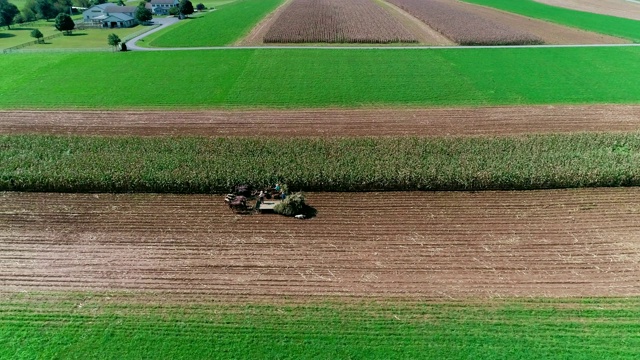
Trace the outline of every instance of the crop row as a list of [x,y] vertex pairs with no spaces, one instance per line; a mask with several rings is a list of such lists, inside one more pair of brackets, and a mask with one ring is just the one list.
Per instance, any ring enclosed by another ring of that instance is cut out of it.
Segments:
[[288,183],[291,189],[322,191],[522,189],[640,185],[640,169],[637,165],[640,154],[640,134],[575,134],[488,138],[349,138],[315,139],[237,138],[145,138],[127,137],[117,138],[26,135],[0,137],[0,190],[80,192],[95,192],[223,193],[236,183],[247,183],[260,186],[280,181]]
[[462,45],[518,45],[540,44],[544,41],[533,34],[492,21],[476,14],[452,7],[446,3],[438,0],[386,0],[403,9],[452,40]]
[[264,36],[264,43],[317,43],[321,42],[334,43],[381,43],[404,42],[417,42],[416,38],[412,35],[397,21],[371,0],[294,0],[282,13]]

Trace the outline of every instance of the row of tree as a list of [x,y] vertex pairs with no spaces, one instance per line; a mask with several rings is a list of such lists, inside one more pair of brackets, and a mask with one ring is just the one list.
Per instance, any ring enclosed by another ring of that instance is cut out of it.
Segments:
[[34,21],[38,19],[44,19],[48,21],[62,13],[66,14],[70,14],[72,5],[71,0],[28,0],[23,9],[19,10],[16,5],[12,4],[7,0],[0,0],[0,26],[5,26],[9,29],[12,24],[17,23],[21,23]]

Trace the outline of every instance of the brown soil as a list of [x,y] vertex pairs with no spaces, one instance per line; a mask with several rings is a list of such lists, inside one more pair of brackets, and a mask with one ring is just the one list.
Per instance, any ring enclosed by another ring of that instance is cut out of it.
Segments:
[[618,44],[631,43],[631,41],[619,38],[567,27],[540,20],[535,19],[491,8],[468,3],[461,2],[456,0],[437,0],[448,4],[462,10],[468,11],[486,18],[497,23],[506,25],[526,31],[543,39],[546,44]]
[[354,110],[332,109],[276,111],[272,110],[238,111],[161,112],[143,111],[0,111],[0,134],[37,133],[99,135],[147,135],[256,136],[319,136],[324,137],[347,136],[386,136],[405,135],[428,136],[463,135],[488,135],[563,132],[640,131],[640,105],[599,105],[595,106],[552,106],[422,109],[372,109]]
[[277,8],[256,25],[248,35],[234,44],[234,46],[257,46],[264,45],[263,39],[265,35],[268,31],[272,24],[276,21],[278,17],[282,12],[293,0],[286,0]]
[[273,215],[236,215],[224,206],[221,196],[0,193],[0,293],[46,290],[61,291],[117,291],[150,292],[190,298],[228,296],[237,298],[311,295],[428,298],[551,297],[593,296],[640,296],[640,188],[464,193],[309,193],[308,198],[319,214],[314,219],[300,220]]
[[625,0],[535,0],[535,1],[549,5],[582,11],[602,14],[631,19],[636,20],[640,20],[640,4]]
[[379,0],[378,2],[383,8],[388,9],[389,13],[404,25],[418,40],[421,44],[428,45],[439,45],[448,46],[457,45],[453,41],[449,39],[399,7],[385,1]]

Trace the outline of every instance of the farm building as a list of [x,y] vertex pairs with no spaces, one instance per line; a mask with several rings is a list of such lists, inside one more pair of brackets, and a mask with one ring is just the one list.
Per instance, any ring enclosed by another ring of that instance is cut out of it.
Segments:
[[[136,6],[118,6],[111,3],[107,3],[94,6],[83,12],[83,21],[86,23],[90,23],[97,26],[108,28],[125,28],[134,26],[138,23],[135,19]],[[147,4],[147,8],[151,6]]]
[[179,0],[151,0],[150,5],[152,9],[153,14],[158,15],[167,15],[171,7],[178,6],[179,2]]

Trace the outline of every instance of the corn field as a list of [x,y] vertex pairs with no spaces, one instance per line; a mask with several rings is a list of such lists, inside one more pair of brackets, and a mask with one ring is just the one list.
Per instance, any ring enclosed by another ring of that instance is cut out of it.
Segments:
[[291,0],[293,1],[282,13],[264,36],[264,43],[395,43],[399,42],[410,43],[417,42],[416,38],[399,22],[372,0]]
[[0,136],[0,190],[27,191],[84,192],[223,193],[236,183],[263,186],[279,182],[288,184],[290,191],[448,190],[521,189],[640,185],[640,134],[570,134],[566,135],[536,135],[519,137],[471,138],[332,138],[326,139],[229,138],[168,137],[164,138],[43,136],[39,135]]
[[445,2],[434,0],[386,0],[401,8],[453,41],[461,45],[523,45],[542,44],[543,40],[530,33],[491,21],[471,12],[453,8]]

